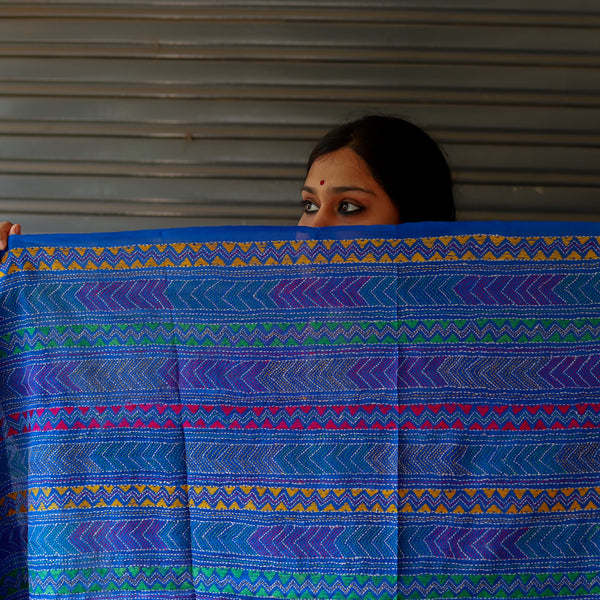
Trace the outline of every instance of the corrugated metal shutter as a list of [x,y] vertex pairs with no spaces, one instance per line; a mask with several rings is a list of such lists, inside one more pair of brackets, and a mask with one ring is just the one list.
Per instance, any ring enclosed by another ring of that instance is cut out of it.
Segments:
[[80,1],[67,2],[0,2],[0,217],[21,221],[28,231],[83,231],[207,224],[295,224],[299,213],[299,190],[304,174],[304,161],[315,140],[333,124],[371,111],[403,115],[425,127],[445,147],[457,181],[459,219],[600,219],[600,3],[596,0],[451,0],[200,1]]

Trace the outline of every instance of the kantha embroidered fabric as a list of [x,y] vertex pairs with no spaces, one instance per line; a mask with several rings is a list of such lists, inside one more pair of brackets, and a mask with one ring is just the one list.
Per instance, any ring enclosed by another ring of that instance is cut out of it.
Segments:
[[14,236],[0,264],[0,595],[1,599],[194,600],[281,598],[377,600],[459,598],[591,598],[600,595],[600,226],[589,224],[412,224],[364,229],[211,228],[80,236]]

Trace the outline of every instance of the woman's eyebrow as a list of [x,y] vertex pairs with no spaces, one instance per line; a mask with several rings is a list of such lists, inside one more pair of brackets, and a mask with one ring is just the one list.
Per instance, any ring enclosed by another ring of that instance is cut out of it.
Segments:
[[333,193],[344,193],[353,191],[357,191],[369,194],[374,196],[376,195],[374,191],[364,188],[356,186],[341,186],[332,188]]
[[302,186],[301,191],[304,191],[313,194],[315,194],[315,189],[311,187],[307,186]]

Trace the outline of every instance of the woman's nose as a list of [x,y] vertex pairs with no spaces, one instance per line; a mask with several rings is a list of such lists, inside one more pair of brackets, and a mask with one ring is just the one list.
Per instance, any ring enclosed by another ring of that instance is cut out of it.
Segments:
[[335,215],[333,215],[328,211],[322,208],[315,214],[311,222],[311,226],[316,227],[332,226],[336,224],[336,220]]

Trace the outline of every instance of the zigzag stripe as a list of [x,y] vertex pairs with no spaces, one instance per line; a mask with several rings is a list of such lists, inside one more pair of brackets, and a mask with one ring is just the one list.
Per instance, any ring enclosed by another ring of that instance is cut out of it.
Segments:
[[150,484],[88,485],[83,486],[39,487],[10,492],[0,499],[0,518],[23,512],[82,510],[111,507],[116,508],[134,508],[143,507],[154,508],[216,510],[239,510],[273,512],[354,512],[397,513],[398,494],[394,490],[364,489],[358,488],[348,489],[306,488],[265,486],[171,485]]
[[37,362],[5,369],[0,380],[8,398],[12,397],[107,391],[129,391],[139,389],[185,389],[237,390],[242,393],[267,393],[390,389],[401,388],[450,388],[523,390],[592,389],[600,387],[600,355],[588,352],[580,354],[520,355],[495,356],[491,354],[478,357],[467,355],[402,356],[398,365],[394,356],[315,358],[303,360],[241,360],[124,356],[110,358],[99,355],[95,361],[66,360],[53,362]]
[[340,440],[336,442],[325,441],[318,445],[298,438],[296,445],[288,443],[251,443],[229,440],[218,442],[189,443],[184,454],[181,444],[170,444],[151,440],[129,441],[117,436],[114,441],[104,438],[104,443],[99,445],[94,441],[71,442],[67,447],[61,443],[47,443],[30,447],[27,457],[27,469],[18,463],[23,462],[23,453],[12,447],[7,451],[8,459],[14,463],[15,475],[23,470],[32,477],[64,477],[70,474],[86,473],[90,474],[121,473],[123,478],[128,473],[190,473],[217,474],[304,475],[351,475],[357,477],[363,475],[374,475],[380,478],[396,474],[397,450],[395,442],[385,443],[363,440]]
[[600,274],[566,272],[562,273],[506,274],[451,274],[447,273],[407,275],[397,280],[394,273],[386,276],[376,274],[368,276],[334,276],[327,273],[317,277],[300,273],[292,278],[281,278],[276,280],[209,278],[198,280],[171,280],[167,285],[163,279],[136,279],[124,281],[109,280],[56,283],[44,281],[7,289],[0,305],[5,315],[61,313],[68,309],[78,312],[107,312],[139,310],[181,310],[234,311],[238,313],[257,310],[338,308],[351,307],[394,307],[398,305],[437,306],[574,306],[597,305],[600,292]]
[[181,552],[193,548],[198,556],[216,555],[285,558],[327,559],[364,558],[374,565],[381,562],[396,565],[397,528],[391,526],[355,523],[347,527],[340,525],[301,525],[282,523],[263,525],[252,525],[239,522],[205,522],[149,518],[122,520],[114,518],[109,521],[90,520],[73,523],[30,523],[28,535],[28,551],[38,556],[64,556],[117,551],[122,553],[146,551]]
[[503,390],[556,390],[573,388],[592,389],[600,388],[600,355],[590,352],[574,355],[563,354],[533,355],[528,354],[500,356],[489,353],[484,355],[445,355],[437,353],[431,356],[402,356],[398,368],[398,380],[397,384],[399,388],[454,388],[474,390],[480,389]]
[[537,441],[533,439],[512,445],[508,439],[506,445],[499,445],[497,441],[471,440],[468,445],[441,442],[438,437],[427,444],[401,444],[398,449],[398,476],[424,476],[428,474],[438,477],[524,477],[580,475],[587,473],[596,474],[600,469],[600,443],[596,438],[589,441],[577,440],[572,443],[564,443],[547,438]]
[[132,404],[125,405],[39,408],[10,414],[0,419],[0,441],[16,435],[38,435],[42,432],[94,429],[193,429],[348,430],[416,429],[423,430],[435,429],[509,431],[596,429],[600,427],[600,403],[580,403],[572,405],[487,405],[455,404],[399,405],[373,404],[337,406],[248,406],[181,404]]
[[1,275],[35,270],[57,272],[68,270],[73,271],[208,267],[287,266],[314,264],[392,263],[437,261],[533,261],[598,260],[600,252],[600,246],[598,237],[508,237],[481,234],[423,238],[336,240],[287,240],[268,242],[225,242],[154,244],[110,247],[106,248],[71,248],[41,247],[12,249],[3,256]]
[[8,449],[7,458],[14,463],[16,477],[22,470],[34,477],[64,476],[74,473],[128,473],[181,472],[187,469],[191,473],[213,473],[277,475],[323,475],[328,474],[424,476],[430,474],[440,477],[523,477],[580,475],[597,473],[600,469],[600,443],[596,439],[566,443],[547,439],[516,445],[507,439],[507,445],[498,445],[497,440],[472,442],[469,446],[443,442],[437,437],[426,444],[404,443],[398,447],[393,443],[339,441],[314,445],[309,442],[293,446],[285,443],[257,444],[229,441],[189,445],[184,465],[180,444],[163,444],[150,441],[108,441],[99,447],[93,442],[70,443],[68,453],[61,443],[52,443],[31,447],[28,456],[28,471],[24,471],[23,454],[15,448]]
[[509,561],[516,560],[529,561],[537,559],[572,558],[597,557],[600,549],[600,529],[595,522],[585,522],[573,524],[566,522],[559,525],[551,524],[520,526],[515,523],[512,528],[487,527],[482,525],[465,527],[427,524],[420,527],[410,526],[400,528],[399,550],[401,560],[426,556],[449,559],[480,561]]
[[214,593],[239,594],[243,597],[261,597],[265,596],[285,598],[311,597],[328,592],[329,597],[354,599],[359,598],[371,600],[393,600],[398,578],[391,576],[343,575],[316,573],[292,573],[277,571],[266,572],[227,567],[217,569],[205,567],[174,567],[167,571],[158,567],[126,567],[118,570],[113,568],[90,570],[69,569],[50,571],[31,571],[32,587],[40,593],[49,593],[64,585],[64,590],[72,590],[79,586],[82,592],[91,591],[95,585],[99,591],[112,585],[122,591],[180,591],[192,589],[200,593],[210,592]]
[[354,523],[348,527],[340,525],[302,525],[282,523],[265,525],[250,525],[239,523],[217,522],[201,523],[192,521],[192,543],[203,554],[225,554],[229,556],[244,555],[278,558],[320,559],[363,558],[374,564],[381,562],[395,564],[396,560],[397,528],[378,524],[377,526]]
[[0,358],[59,347],[102,348],[117,346],[136,346],[180,344],[189,347],[231,347],[235,348],[322,345],[329,347],[344,345],[449,344],[460,343],[469,345],[484,343],[509,344],[552,343],[577,343],[594,342],[600,338],[600,319],[542,320],[477,319],[476,321],[426,320],[355,322],[314,322],[245,324],[181,324],[161,323],[98,325],[79,325],[47,327],[31,327],[15,330],[0,337]]
[[82,361],[70,359],[36,362],[30,361],[12,368],[6,368],[0,375],[0,383],[7,399],[18,397],[47,396],[69,393],[73,394],[141,390],[209,389],[214,390],[234,390],[242,394],[279,393],[292,391],[334,391],[372,389],[389,389],[396,386],[396,357],[388,356],[320,358],[304,361],[292,360],[263,360],[180,358],[171,355],[164,357],[130,355],[111,357],[99,355],[93,360]]
[[67,556],[77,554],[89,555],[95,553],[113,552],[117,550],[121,552],[143,551],[184,552],[190,548],[190,540],[189,523],[184,520],[165,520],[146,518],[123,520],[112,518],[108,521],[53,522],[47,523],[30,522],[28,534],[28,551],[36,556]]
[[203,277],[199,280],[173,279],[166,283],[162,278],[154,279],[149,278],[119,281],[110,280],[66,282],[60,286],[51,281],[42,280],[33,285],[29,284],[7,288],[0,307],[6,315],[61,313],[70,308],[76,312],[110,312],[141,310],[183,310],[232,311],[239,313],[251,310],[273,310],[279,308],[337,308],[363,306],[396,307],[396,276],[334,276],[310,277],[299,275],[274,280],[254,279],[247,280]]
[[[399,408],[395,406],[371,404],[351,406],[301,406],[297,407],[281,406],[218,406],[193,404],[175,405],[143,403],[139,405],[135,404],[104,406],[100,405],[80,407],[73,406],[35,409],[10,414],[5,418],[0,418],[0,427],[5,433],[0,438],[27,433],[89,429],[138,429],[142,428],[157,429],[189,428],[198,429],[223,428],[236,429],[324,429],[397,429]],[[600,405],[598,411],[600,417]]]
[[484,593],[487,598],[510,598],[537,597],[544,592],[557,597],[593,595],[600,593],[600,576],[595,572],[546,573],[451,576],[433,574],[413,577],[345,576],[300,573],[270,572],[268,577],[264,572],[234,568],[222,568],[174,567],[168,571],[155,567],[127,567],[118,570],[107,568],[95,570],[64,569],[53,571],[29,571],[34,593],[53,593],[60,587],[71,590],[81,585],[82,592],[105,589],[112,583],[123,591],[146,591],[185,590],[192,586],[199,592],[209,591],[212,585],[223,593],[226,586],[230,586],[228,593],[239,593],[244,597],[254,595],[258,597],[276,592],[278,597],[294,599],[306,592],[315,595],[322,590],[332,597],[337,592],[339,598],[391,600],[395,591],[399,597],[411,597],[431,600],[450,594],[454,597],[475,596]]

